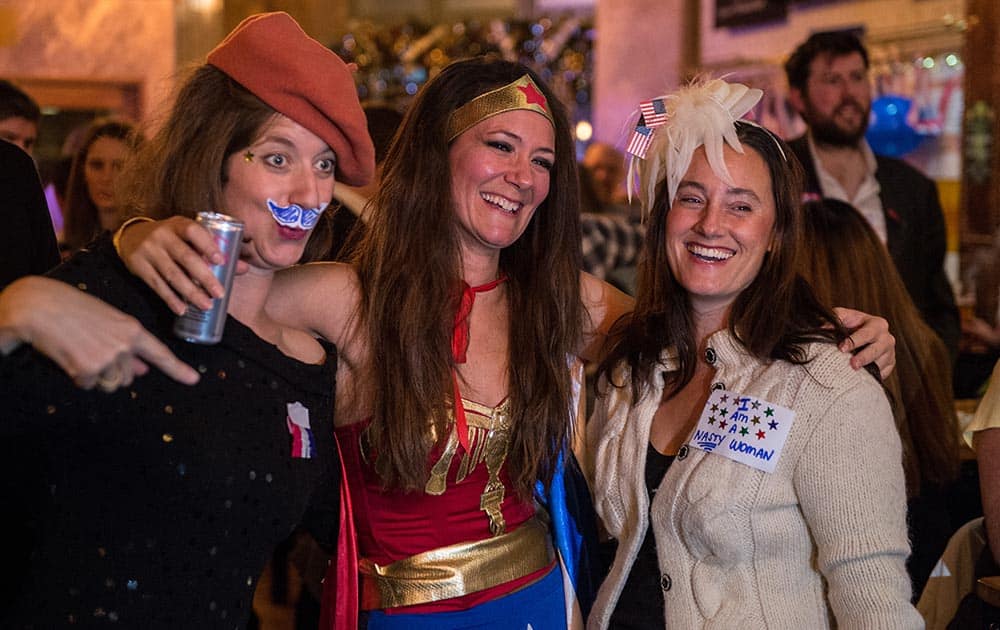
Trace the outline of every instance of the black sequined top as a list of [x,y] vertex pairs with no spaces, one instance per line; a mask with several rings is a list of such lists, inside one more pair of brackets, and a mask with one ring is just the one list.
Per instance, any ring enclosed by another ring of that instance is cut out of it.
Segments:
[[[147,288],[127,273],[105,239],[54,271],[53,276],[80,287],[137,317],[182,359],[203,373],[198,386],[179,385],[155,369],[115,394],[79,391],[54,365],[28,348],[0,361],[0,485],[3,525],[0,568],[7,580],[0,604],[0,627],[238,628],[245,629],[257,580],[272,548],[302,522],[321,543],[332,544],[336,538],[339,474],[332,429],[336,350],[327,345],[328,359],[321,367],[290,359],[230,316],[220,344],[206,347],[179,341],[170,332],[174,317]],[[293,447],[306,454],[287,424],[288,404],[298,402],[308,409],[315,457],[293,457]]]

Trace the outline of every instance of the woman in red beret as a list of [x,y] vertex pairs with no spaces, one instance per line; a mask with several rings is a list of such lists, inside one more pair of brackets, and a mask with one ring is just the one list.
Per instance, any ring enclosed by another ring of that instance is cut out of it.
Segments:
[[84,139],[75,154],[71,165],[64,209],[64,229],[61,236],[61,245],[64,257],[82,248],[102,232],[116,230],[123,221],[116,199],[116,183],[126,160],[141,145],[142,139],[133,125],[127,121],[114,119],[97,119],[86,128]]
[[[332,426],[336,349],[303,329],[275,319],[263,308],[277,270],[298,262],[314,223],[332,198],[335,178],[362,183],[372,174],[372,147],[349,69],[337,56],[307,36],[286,14],[270,14],[241,25],[183,84],[168,118],[125,176],[128,209],[153,217],[190,216],[201,210],[222,211],[243,223],[241,256],[249,271],[233,280],[222,341],[215,345],[188,344],[171,332],[175,317],[155,294],[125,269],[106,236],[44,278],[31,278],[13,285],[5,296],[25,312],[12,323],[43,350],[52,351],[32,327],[54,323],[72,351],[96,361],[113,356],[97,374],[68,366],[80,385],[110,391],[82,391],[38,351],[27,346],[0,360],[3,408],[0,414],[0,490],[8,548],[3,565],[15,586],[3,593],[0,628],[102,627],[107,624],[133,628],[245,628],[258,579],[271,550],[301,522],[319,541],[335,542],[339,473]],[[227,62],[233,54],[245,60],[276,40],[301,63],[324,75],[322,87],[283,68],[280,54],[259,62],[253,77]],[[165,369],[133,382],[133,374],[146,371],[121,350],[125,342]],[[281,75],[283,92],[276,96],[269,83]],[[52,299],[40,303],[36,286]]]

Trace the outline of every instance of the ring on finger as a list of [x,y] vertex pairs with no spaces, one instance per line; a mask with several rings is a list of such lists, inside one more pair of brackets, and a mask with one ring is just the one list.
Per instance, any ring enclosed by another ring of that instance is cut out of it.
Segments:
[[117,389],[122,383],[123,378],[120,366],[116,363],[108,367],[100,373],[97,380],[97,384],[99,388],[106,392],[111,392]]

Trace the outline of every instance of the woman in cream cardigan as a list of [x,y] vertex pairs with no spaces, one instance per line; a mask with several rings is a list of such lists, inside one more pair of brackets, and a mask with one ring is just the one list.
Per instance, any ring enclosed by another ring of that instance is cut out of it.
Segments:
[[[849,333],[794,272],[801,241],[801,169],[784,143],[759,126],[738,119],[758,101],[761,91],[716,80],[693,85],[653,103],[652,111],[667,111],[644,158],[632,158],[644,209],[650,216],[634,314],[620,325],[600,374],[599,402],[587,430],[596,507],[609,534],[619,542],[615,557],[587,625],[592,628],[920,628],[923,622],[910,603],[910,585],[904,563],[909,552],[900,442],[883,388],[872,374],[852,370],[837,345],[850,344]],[[639,121],[645,129],[658,117]]]

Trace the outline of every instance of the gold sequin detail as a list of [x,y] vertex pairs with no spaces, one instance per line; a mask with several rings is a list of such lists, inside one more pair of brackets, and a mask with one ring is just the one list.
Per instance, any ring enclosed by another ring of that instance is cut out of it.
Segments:
[[[487,483],[481,495],[480,509],[486,513],[490,523],[490,529],[493,536],[501,535],[507,530],[501,508],[506,492],[505,486],[500,479],[500,473],[507,456],[511,439],[508,399],[493,409],[470,401],[463,400],[469,431],[470,452],[464,454],[459,465],[455,481],[460,483],[481,463],[485,462],[489,476]],[[424,492],[433,495],[442,495],[447,487],[447,475],[452,465],[459,443],[456,426],[453,421],[441,456],[433,465]]]

